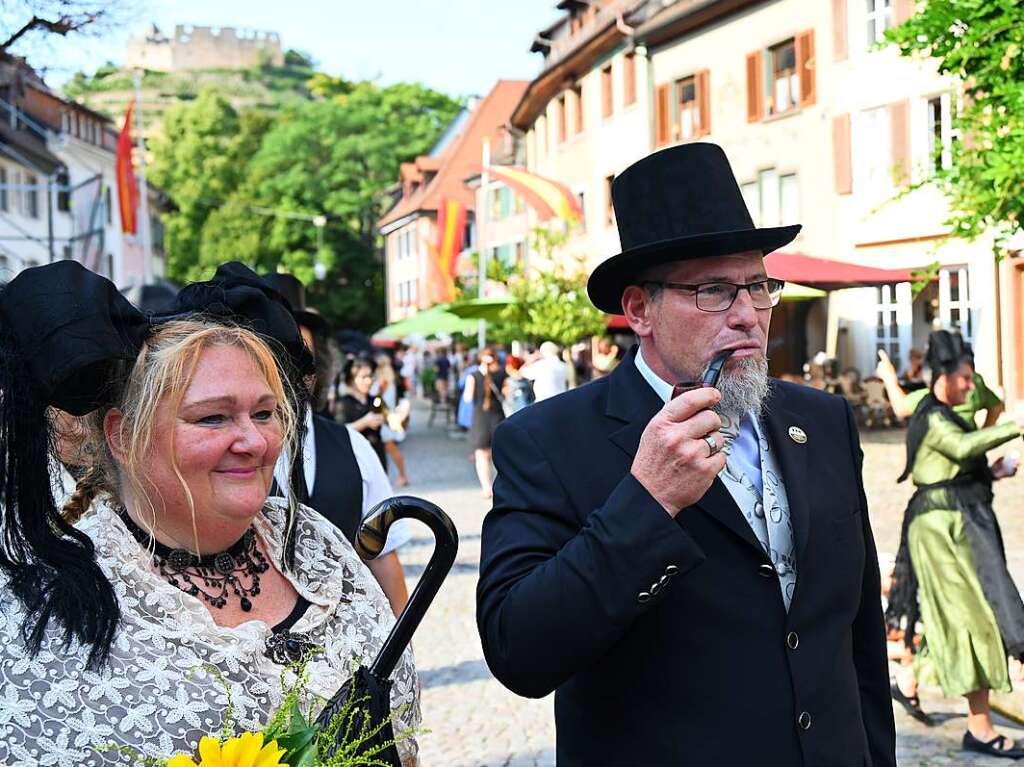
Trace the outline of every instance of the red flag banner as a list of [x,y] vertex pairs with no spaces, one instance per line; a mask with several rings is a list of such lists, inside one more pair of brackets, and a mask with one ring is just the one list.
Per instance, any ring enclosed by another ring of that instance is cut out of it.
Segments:
[[122,231],[127,234],[136,234],[138,230],[137,214],[139,201],[139,192],[133,165],[132,154],[133,143],[131,136],[131,124],[133,113],[133,103],[127,111],[122,129],[118,137],[116,156],[116,173],[117,193]]

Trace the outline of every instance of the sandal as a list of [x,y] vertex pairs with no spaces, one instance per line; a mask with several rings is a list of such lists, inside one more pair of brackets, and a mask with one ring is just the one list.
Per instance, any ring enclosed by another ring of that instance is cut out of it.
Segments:
[[1011,748],[1003,748],[1007,738],[1001,734],[990,741],[986,742],[980,740],[967,731],[963,737],[962,746],[963,750],[1004,758],[1018,759],[1024,757],[1024,749],[1017,743]]
[[935,725],[934,721],[927,713],[922,710],[918,695],[908,696],[904,694],[895,681],[891,680],[890,693],[893,700],[900,704],[903,708],[912,718],[926,726],[931,727]]

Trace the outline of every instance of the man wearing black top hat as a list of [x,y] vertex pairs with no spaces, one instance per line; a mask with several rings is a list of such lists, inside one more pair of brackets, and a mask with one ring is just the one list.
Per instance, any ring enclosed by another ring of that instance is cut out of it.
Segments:
[[[754,228],[725,155],[717,145],[700,143],[671,148],[638,161],[614,181],[612,195],[623,252],[598,266],[587,289],[597,308],[625,315],[640,343],[609,376],[521,411],[498,428],[492,450],[497,470],[493,507],[483,525],[477,619],[487,662],[498,679],[521,696],[540,697],[555,691],[558,766],[604,765],[743,765],[889,767],[895,765],[894,725],[889,690],[877,562],[861,476],[862,453],[850,409],[841,398],[768,378],[765,353],[770,316],[784,286],[765,272],[764,255],[791,242],[800,227]],[[731,350],[716,388],[693,388],[673,398],[675,384],[700,380],[711,358]]]
[[[362,435],[344,425],[310,411],[306,413],[306,436],[304,446],[304,473],[310,506],[332,522],[353,543],[362,518],[379,502],[394,495],[389,480],[373,448]],[[397,549],[412,538],[407,522],[399,521],[392,526],[383,553],[366,564],[387,597],[395,615],[399,614],[409,598]],[[303,338],[310,351],[316,351],[315,337],[323,337],[328,331],[327,321],[317,311],[306,305],[304,287],[295,276],[283,273],[268,273],[260,276],[288,301]],[[275,484],[278,492],[287,484],[283,481],[289,476],[288,456],[283,450],[275,470]],[[317,372],[321,375],[323,360],[317,359]]]

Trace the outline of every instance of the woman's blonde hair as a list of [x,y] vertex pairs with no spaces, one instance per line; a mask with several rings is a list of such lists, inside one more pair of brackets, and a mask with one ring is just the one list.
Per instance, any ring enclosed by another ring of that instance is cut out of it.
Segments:
[[[277,401],[275,415],[281,427],[284,443],[293,455],[297,422],[288,381],[268,345],[252,331],[239,326],[216,323],[200,319],[185,319],[159,325],[147,340],[123,382],[122,389],[111,407],[98,410],[86,418],[82,442],[76,453],[88,462],[86,474],[78,481],[75,492],[64,506],[63,515],[71,524],[81,518],[99,494],[106,493],[116,502],[123,502],[122,482],[129,482],[135,495],[147,503],[154,523],[158,499],[150,498],[146,482],[146,461],[155,436],[154,429],[158,408],[167,407],[176,412],[193,378],[202,352],[214,346],[229,346],[245,351],[263,376]],[[107,411],[117,408],[122,415],[117,437],[123,459],[116,463],[104,436],[103,423]],[[172,465],[173,470],[182,486],[192,512],[194,535],[198,538],[195,526],[195,509],[192,495],[177,465]]]

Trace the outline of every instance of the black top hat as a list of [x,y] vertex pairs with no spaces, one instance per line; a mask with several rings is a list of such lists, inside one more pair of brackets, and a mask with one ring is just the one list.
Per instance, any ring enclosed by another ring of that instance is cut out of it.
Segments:
[[317,334],[325,334],[328,329],[328,323],[317,310],[306,306],[304,284],[294,276],[286,273],[268,273],[261,275],[262,279],[285,298],[291,306],[293,315],[297,323],[305,326]]
[[608,313],[621,314],[621,292],[645,269],[662,263],[695,258],[719,256],[757,250],[766,255],[792,241],[801,229],[799,225],[768,228],[755,228],[726,156],[720,146],[709,143],[692,143],[663,150],[639,160],[620,174],[612,183],[612,198],[623,252],[606,260],[595,269],[588,282],[588,294],[596,307]]

